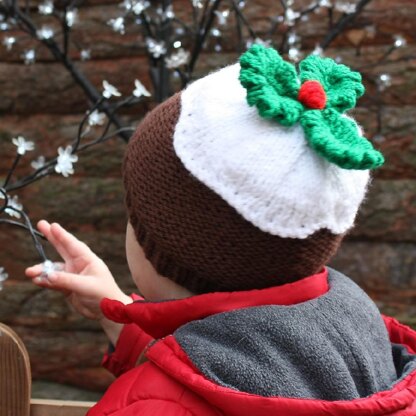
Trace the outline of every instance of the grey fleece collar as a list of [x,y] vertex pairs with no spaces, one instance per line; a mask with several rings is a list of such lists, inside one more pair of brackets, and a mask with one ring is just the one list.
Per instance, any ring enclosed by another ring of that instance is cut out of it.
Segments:
[[276,396],[330,400],[349,400],[367,396],[389,388],[403,376],[416,368],[416,356],[408,356],[400,346],[394,346],[395,360],[384,323],[376,306],[358,286],[339,272],[329,269],[329,280],[330,290],[325,294],[312,300],[291,306],[264,306],[241,309],[222,313],[184,325],[174,333],[175,338],[194,364],[207,378],[224,387],[264,396]]

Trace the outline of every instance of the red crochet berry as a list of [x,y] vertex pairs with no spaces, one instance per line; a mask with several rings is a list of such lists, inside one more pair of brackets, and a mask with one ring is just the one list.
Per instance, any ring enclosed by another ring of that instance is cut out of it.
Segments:
[[326,104],[327,97],[325,92],[321,84],[317,81],[311,80],[313,81],[307,81],[303,83],[299,91],[298,95],[298,99],[302,104],[311,109],[324,109]]

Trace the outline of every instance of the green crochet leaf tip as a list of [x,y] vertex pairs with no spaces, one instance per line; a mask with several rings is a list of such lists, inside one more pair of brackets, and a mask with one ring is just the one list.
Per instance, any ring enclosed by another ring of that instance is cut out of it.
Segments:
[[285,61],[276,50],[255,44],[240,57],[240,82],[247,92],[247,101],[250,106],[256,106],[260,117],[273,120],[284,126],[291,126],[298,123],[303,127],[309,146],[327,160],[345,169],[375,169],[384,163],[383,155],[373,148],[372,144],[361,135],[358,125],[343,113],[355,107],[357,101],[364,93],[361,75],[345,65],[337,64],[333,59],[310,55],[299,63],[299,75],[294,64]]

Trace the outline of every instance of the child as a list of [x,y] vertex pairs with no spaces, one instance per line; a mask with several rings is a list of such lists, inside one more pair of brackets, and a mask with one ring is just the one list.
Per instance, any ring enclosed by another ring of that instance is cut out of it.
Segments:
[[113,346],[102,363],[118,377],[89,415],[133,416],[294,415],[416,415],[416,333],[391,318],[382,317],[373,302],[350,279],[325,266],[353,222],[369,181],[369,170],[383,164],[383,158],[362,135],[356,123],[344,114],[364,92],[360,75],[326,57],[310,56],[300,63],[300,74],[273,49],[255,45],[241,57],[240,62],[200,79],[153,110],[141,124],[127,149],[123,172],[129,221],[126,236],[127,259],[133,278],[144,298],[127,296],[120,290],[106,266],[88,247],[58,225],[41,221],[38,226],[64,259],[64,269],[43,278],[41,265],[27,269],[27,274],[40,286],[65,291],[74,307],[87,318],[99,319]]

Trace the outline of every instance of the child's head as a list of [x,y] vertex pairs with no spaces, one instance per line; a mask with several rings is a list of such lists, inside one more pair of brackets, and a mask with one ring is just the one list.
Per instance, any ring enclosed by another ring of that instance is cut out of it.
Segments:
[[337,249],[344,235],[353,224],[359,206],[364,197],[369,178],[369,168],[381,163],[380,155],[359,133],[357,125],[341,113],[355,105],[355,101],[363,92],[359,74],[329,60],[315,57],[303,63],[300,75],[273,50],[256,45],[241,58],[240,63],[225,68],[193,83],[185,90],[175,95],[147,115],[129,144],[124,165],[124,179],[131,230],[138,243],[138,259],[146,257],[157,275],[163,276],[194,293],[241,290],[269,287],[297,280],[320,271]]

